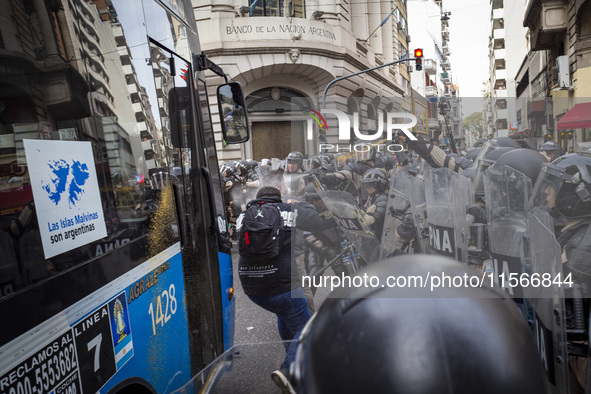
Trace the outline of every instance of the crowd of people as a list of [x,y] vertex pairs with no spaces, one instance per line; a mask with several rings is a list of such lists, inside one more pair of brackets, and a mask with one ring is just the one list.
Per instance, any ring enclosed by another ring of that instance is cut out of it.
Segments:
[[[581,153],[564,154],[556,142],[548,141],[539,149],[534,149],[524,141],[503,137],[478,141],[476,146],[464,154],[446,153],[434,144],[419,137],[413,142],[400,135],[397,143],[407,144],[409,150],[390,154],[362,141],[364,148],[336,155],[324,153],[306,158],[299,152],[292,152],[284,159],[245,160],[222,164],[221,172],[225,185],[227,211],[232,239],[240,238],[241,217],[250,206],[271,201],[292,214],[284,217],[290,240],[283,243],[283,254],[266,262],[258,274],[252,270],[253,262],[242,256],[239,263],[241,281],[252,289],[252,282],[265,283],[259,279],[266,276],[268,283],[292,283],[286,287],[245,292],[255,303],[277,314],[280,337],[285,340],[297,340],[307,319],[315,310],[313,288],[301,288],[300,278],[305,275],[321,275],[329,264],[335,273],[352,274],[345,268],[344,245],[359,249],[365,247],[351,235],[351,226],[344,225],[329,197],[333,195],[347,196],[344,201],[355,211],[364,234],[363,243],[369,239],[380,248],[390,241],[398,246],[378,255],[382,257],[426,253],[448,255],[497,278],[504,271],[495,266],[502,257],[511,262],[509,271],[521,274],[534,272],[537,252],[530,248],[537,242],[528,238],[529,224],[534,216],[542,222],[560,249],[558,267],[553,267],[565,278],[572,278],[572,285],[565,290],[563,307],[549,306],[553,313],[564,313],[566,341],[560,342],[567,349],[569,372],[562,382],[573,392],[584,392],[586,386],[589,314],[589,282],[591,271],[588,257],[591,247],[591,154]],[[432,192],[440,186],[433,179],[440,181],[443,168],[449,185],[466,185],[469,195],[452,207],[449,222],[453,231],[462,226],[465,236],[465,251],[457,238],[447,254],[435,248],[429,213],[430,197],[403,196],[404,191],[392,191],[396,178],[406,177]],[[519,289],[514,301],[529,326],[537,326],[545,304],[528,299],[528,289]],[[287,391],[292,390],[293,376],[288,370],[295,357],[295,348],[286,348],[287,356],[280,369],[273,374],[274,382]],[[287,308],[285,298],[295,291],[304,293],[295,306]],[[361,254],[357,255],[357,266],[377,264]],[[550,383],[556,385],[560,377],[552,376]],[[405,200],[405,204],[393,204],[396,198]],[[546,327],[553,336],[560,337],[550,327]]]

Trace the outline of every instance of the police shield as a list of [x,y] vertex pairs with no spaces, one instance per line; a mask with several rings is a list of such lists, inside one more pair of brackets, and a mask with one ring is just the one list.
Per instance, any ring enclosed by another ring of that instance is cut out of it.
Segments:
[[321,189],[316,181],[314,183],[323,202],[332,215],[335,221],[349,241],[353,244],[365,262],[369,263],[378,261],[380,254],[380,244],[374,232],[363,220],[363,215],[360,208],[351,194],[343,191],[327,190]]
[[410,186],[410,195],[411,211],[413,216],[413,220],[417,233],[417,241],[413,247],[415,253],[428,253],[429,249],[429,231],[427,221],[427,217],[425,193],[424,173],[421,173],[414,175],[410,173],[407,175]]
[[425,198],[427,214],[427,223],[429,234],[429,245],[430,253],[451,257],[461,262],[467,262],[467,233],[466,208],[471,202],[469,198],[471,192],[469,179],[446,168],[438,168],[425,171]]
[[546,223],[551,223],[548,213],[535,209],[528,217],[528,224],[531,272],[528,278],[530,283],[524,283],[523,292],[526,299],[530,301],[533,307],[534,315],[533,327],[541,361],[553,393],[569,393],[568,368],[568,351],[566,333],[565,300],[565,288],[570,288],[570,280],[568,276],[564,276],[561,260],[561,249],[552,230],[553,226],[548,227]]
[[530,304],[524,300],[523,288],[520,283],[509,282],[508,277],[518,277],[529,271],[528,263],[529,255],[527,215],[529,197],[531,193],[531,181],[526,175],[507,166],[503,166],[499,168],[490,167],[484,174],[484,189],[488,220],[489,249],[492,259],[494,283],[504,292],[515,299],[523,315],[530,324],[534,320]]
[[[382,247],[380,259],[387,257],[398,251],[402,251],[408,253],[421,253],[420,247],[421,235],[419,223],[423,222],[420,217],[424,218],[424,214],[417,214],[417,209],[421,204],[420,191],[423,182],[409,174],[404,168],[397,168],[391,175],[387,207],[382,236]],[[424,190],[422,193],[422,203],[424,211]]]

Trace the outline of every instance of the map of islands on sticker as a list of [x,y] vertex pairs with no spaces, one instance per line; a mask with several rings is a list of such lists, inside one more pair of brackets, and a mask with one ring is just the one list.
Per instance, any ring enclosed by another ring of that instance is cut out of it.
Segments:
[[61,200],[67,198],[68,203],[75,207],[77,202],[80,201],[81,196],[84,192],[84,187],[86,182],[90,176],[87,164],[72,160],[71,164],[62,159],[57,161],[51,161],[46,164],[51,170],[51,182],[46,184],[42,180],[42,187],[46,192],[50,200],[57,206]]
[[92,146],[90,142],[50,140],[23,140],[32,190],[45,257],[49,258],[105,237],[107,234]]

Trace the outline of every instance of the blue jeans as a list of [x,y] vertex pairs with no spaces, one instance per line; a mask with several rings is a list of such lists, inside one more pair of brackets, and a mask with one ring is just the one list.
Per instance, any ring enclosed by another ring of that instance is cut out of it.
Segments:
[[292,291],[269,297],[264,297],[248,296],[253,302],[268,311],[276,314],[279,334],[282,340],[287,341],[294,341],[286,345],[286,357],[281,366],[289,369],[290,365],[295,359],[297,345],[296,343],[303,328],[311,316],[306,298],[300,286]]

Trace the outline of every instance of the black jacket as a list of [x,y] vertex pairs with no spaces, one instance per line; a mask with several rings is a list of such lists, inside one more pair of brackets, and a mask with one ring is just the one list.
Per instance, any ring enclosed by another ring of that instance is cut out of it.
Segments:
[[[258,297],[269,297],[288,292],[294,288],[300,286],[296,265],[291,253],[292,233],[291,229],[294,228],[309,231],[321,225],[322,221],[315,208],[312,204],[305,202],[291,203],[283,203],[279,197],[264,197],[252,201],[257,202],[274,203],[279,207],[284,221],[284,238],[281,250],[277,257],[261,263],[253,263],[242,257],[239,260],[239,275],[245,294]],[[241,229],[244,213],[242,213],[237,220],[236,225],[238,233]]]

